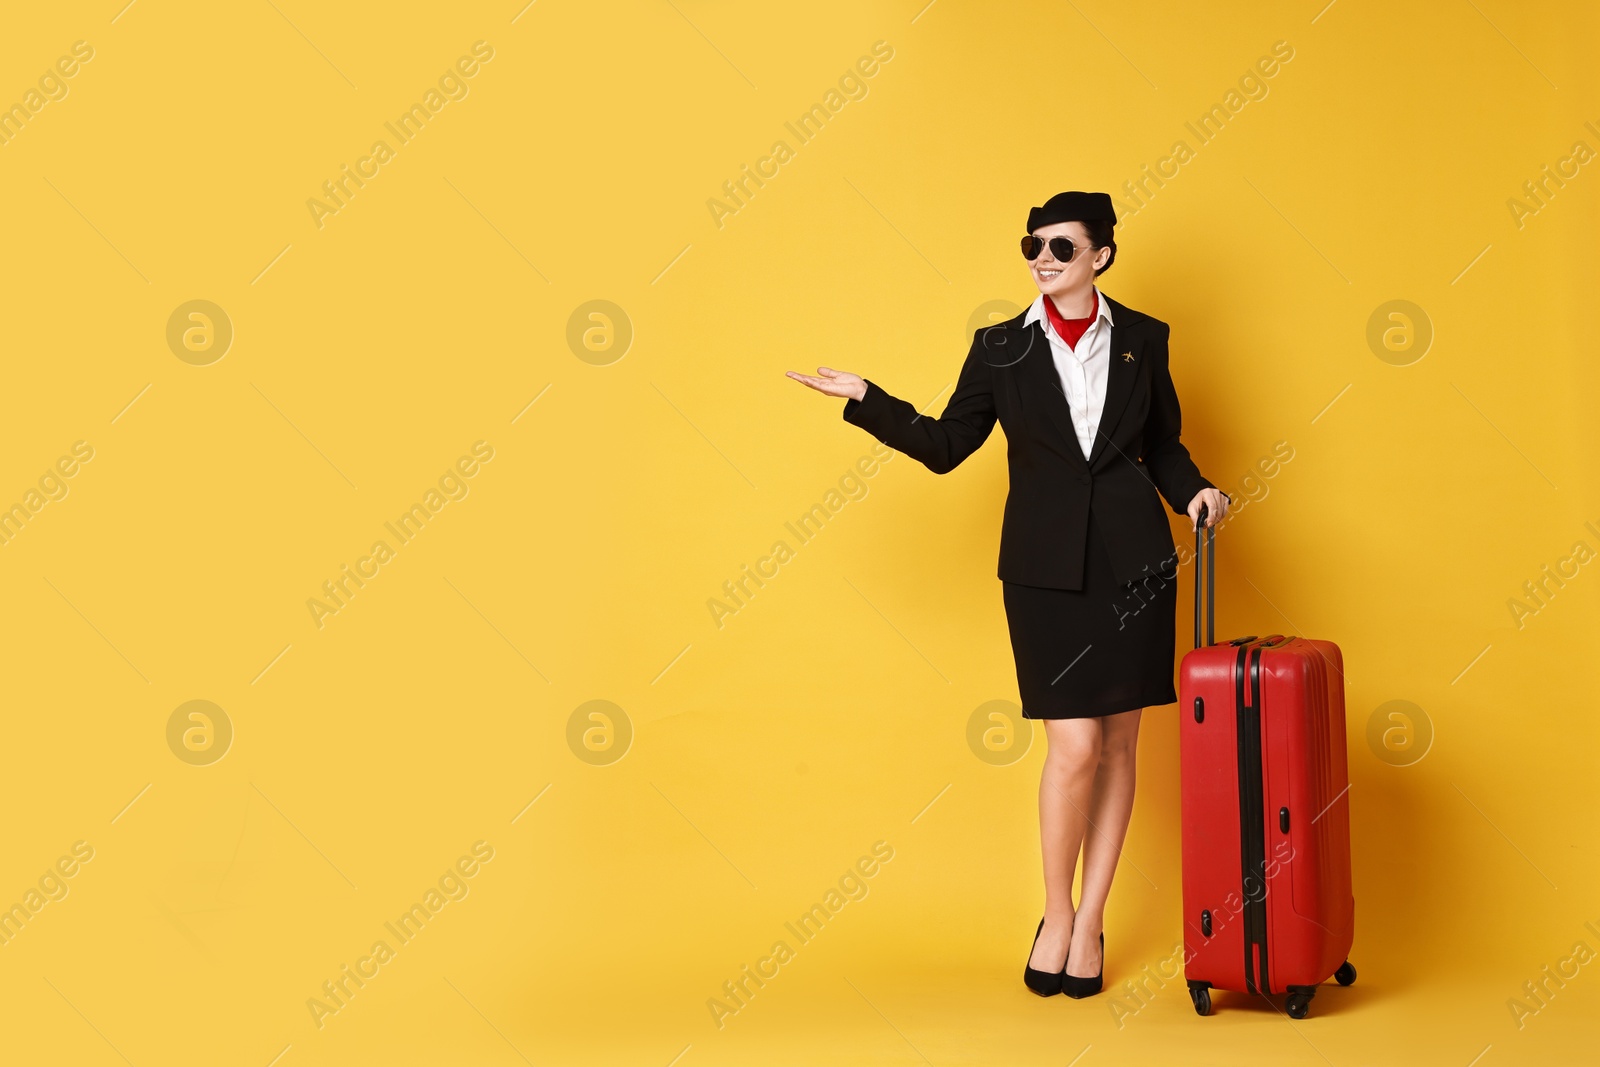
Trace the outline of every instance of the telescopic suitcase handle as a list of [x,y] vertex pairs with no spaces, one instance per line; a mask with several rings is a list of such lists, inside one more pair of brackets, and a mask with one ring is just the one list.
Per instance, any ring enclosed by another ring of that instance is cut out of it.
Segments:
[[[1202,584],[1205,596],[1205,645],[1214,644],[1214,621],[1215,527],[1206,525],[1207,505],[1202,503],[1198,516],[1196,531],[1195,612],[1195,648],[1202,647]],[[1202,530],[1206,550],[1202,552]],[[1204,563],[1204,579],[1202,583],[1202,559]]]

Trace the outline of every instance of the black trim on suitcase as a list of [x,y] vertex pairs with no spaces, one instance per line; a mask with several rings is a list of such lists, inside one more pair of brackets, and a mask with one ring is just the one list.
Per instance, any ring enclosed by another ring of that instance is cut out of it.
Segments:
[[[1260,721],[1261,700],[1259,647],[1241,646],[1234,667],[1236,702],[1237,748],[1241,854],[1241,891],[1243,895],[1244,941],[1244,972],[1246,991],[1268,993],[1271,988],[1267,972],[1266,935],[1264,801]],[[1248,658],[1250,702],[1245,700],[1245,663]],[[1253,880],[1259,888],[1258,894],[1252,895],[1250,887]]]

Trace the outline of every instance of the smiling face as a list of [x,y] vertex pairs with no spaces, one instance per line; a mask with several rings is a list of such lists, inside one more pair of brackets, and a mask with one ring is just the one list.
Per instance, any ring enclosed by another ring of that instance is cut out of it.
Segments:
[[1085,293],[1092,284],[1096,267],[1104,266],[1112,254],[1109,248],[1090,249],[1089,235],[1081,222],[1071,221],[1042,226],[1033,231],[1034,235],[1048,242],[1051,237],[1063,236],[1072,240],[1075,248],[1071,261],[1064,264],[1057,260],[1047,244],[1038,257],[1030,263],[1030,269],[1036,284],[1040,291],[1057,300],[1068,293]]

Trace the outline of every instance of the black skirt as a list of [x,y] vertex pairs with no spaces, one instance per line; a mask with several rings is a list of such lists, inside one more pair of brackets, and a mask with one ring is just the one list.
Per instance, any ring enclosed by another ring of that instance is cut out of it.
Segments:
[[1072,591],[1003,582],[1003,594],[1024,717],[1036,719],[1098,717],[1134,709],[1176,703],[1173,681],[1177,590],[1175,558],[1170,571],[1119,584],[1113,575],[1104,539],[1090,512],[1083,590]]

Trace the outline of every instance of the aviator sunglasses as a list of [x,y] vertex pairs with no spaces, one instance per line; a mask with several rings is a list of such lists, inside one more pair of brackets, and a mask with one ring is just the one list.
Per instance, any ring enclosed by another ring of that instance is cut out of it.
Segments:
[[1074,242],[1069,238],[1062,236],[1051,237],[1048,241],[1032,235],[1021,238],[1021,251],[1025,258],[1030,262],[1038,258],[1047,243],[1055,259],[1063,263],[1070,262],[1076,250]]

